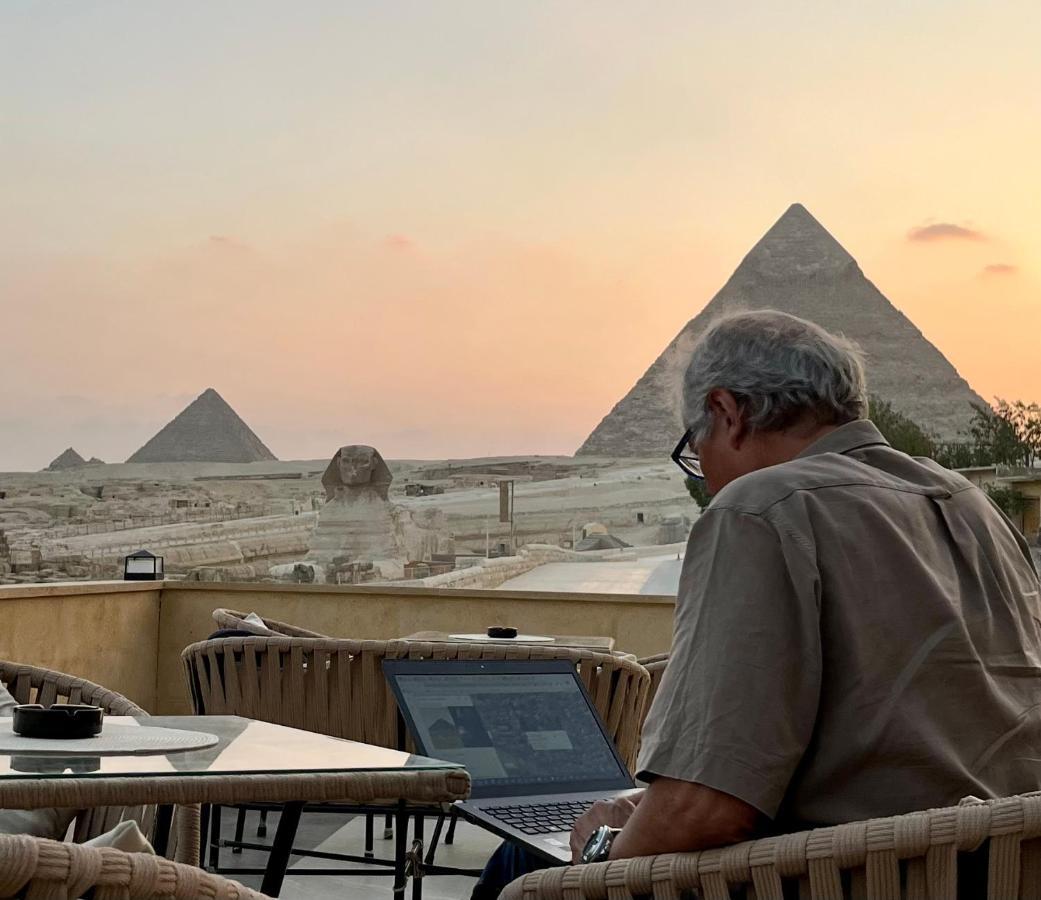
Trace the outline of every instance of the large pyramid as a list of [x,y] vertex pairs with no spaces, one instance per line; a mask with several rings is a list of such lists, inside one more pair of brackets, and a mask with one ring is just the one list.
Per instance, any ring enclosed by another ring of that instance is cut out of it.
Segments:
[[826,329],[857,341],[865,352],[869,392],[889,401],[893,407],[943,438],[952,439],[969,426],[971,403],[984,403],[935,346],[866,278],[853,258],[801,204],[793,204],[753,248],[704,310],[692,319],[626,395],[586,439],[576,454],[612,456],[656,456],[669,453],[681,433],[677,384],[684,364],[683,353],[712,321],[722,314],[750,309],[773,308],[814,321]]
[[217,392],[211,388],[205,391],[126,461],[130,463],[177,462],[220,462],[243,463],[277,459]]

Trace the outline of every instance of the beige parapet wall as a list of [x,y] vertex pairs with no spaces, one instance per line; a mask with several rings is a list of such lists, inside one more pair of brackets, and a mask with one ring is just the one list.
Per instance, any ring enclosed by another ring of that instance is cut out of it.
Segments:
[[50,668],[82,677],[124,694],[145,709],[154,710],[157,704],[156,685],[156,661],[159,648],[161,582],[136,582],[108,581],[0,586],[0,658]]
[[484,589],[436,589],[404,587],[167,582],[146,586],[117,582],[75,582],[33,586],[0,586],[0,657],[55,668],[91,679],[124,694],[152,712],[170,714],[188,712],[179,652],[187,645],[208,636],[215,627],[211,614],[218,606],[254,612],[335,636],[363,639],[390,639],[421,631],[479,631],[491,624],[510,624],[530,633],[611,635],[619,648],[642,656],[667,649],[671,641],[674,600],[670,597],[525,592]]

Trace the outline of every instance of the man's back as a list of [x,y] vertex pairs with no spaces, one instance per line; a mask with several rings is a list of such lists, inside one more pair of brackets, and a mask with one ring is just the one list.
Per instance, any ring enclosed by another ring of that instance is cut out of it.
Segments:
[[1041,743],[1041,631],[1038,582],[1025,545],[983,493],[954,473],[890,449],[871,423],[861,421],[837,428],[791,462],[748,474],[721,491],[692,532],[678,602],[674,659],[648,722],[641,771],[709,784],[742,798],[773,818],[780,829],[847,821],[954,803],[966,794],[1003,795],[1041,788],[1041,767],[1034,758]]

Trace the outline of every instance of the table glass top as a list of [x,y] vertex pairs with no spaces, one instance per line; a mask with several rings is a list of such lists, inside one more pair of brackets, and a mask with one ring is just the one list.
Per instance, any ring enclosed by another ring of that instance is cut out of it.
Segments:
[[[218,737],[217,744],[201,749],[146,755],[100,756],[89,754],[89,741],[54,741],[65,746],[63,755],[32,753],[0,754],[0,779],[30,779],[44,777],[144,777],[190,775],[279,774],[333,773],[460,769],[460,765],[397,751],[234,716],[159,716],[140,719],[110,716],[104,722],[125,725],[140,724],[208,733]],[[72,743],[84,744],[83,756],[69,756],[67,746]]]

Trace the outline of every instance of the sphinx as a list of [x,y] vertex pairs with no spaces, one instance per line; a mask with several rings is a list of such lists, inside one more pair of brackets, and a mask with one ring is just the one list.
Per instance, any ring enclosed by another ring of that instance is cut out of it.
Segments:
[[333,580],[336,569],[353,564],[373,564],[387,577],[398,577],[407,554],[400,536],[394,508],[388,498],[393,476],[379,452],[373,446],[349,445],[337,450],[321,479],[327,498],[319,513],[318,520],[309,544],[309,559],[325,569],[327,580]]

